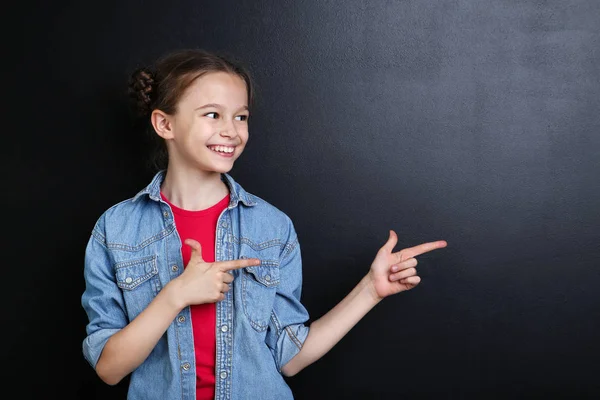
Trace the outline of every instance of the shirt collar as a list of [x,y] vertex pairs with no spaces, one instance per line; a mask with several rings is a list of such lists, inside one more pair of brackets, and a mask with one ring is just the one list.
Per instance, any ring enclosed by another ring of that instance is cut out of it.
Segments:
[[[221,178],[225,184],[226,183],[229,188],[230,194],[230,202],[228,208],[233,208],[240,202],[247,206],[252,206],[256,205],[253,196],[247,192],[228,174],[221,174]],[[149,185],[139,192],[133,197],[132,201],[135,202],[142,196],[147,195],[154,201],[161,201],[160,192],[160,187],[164,179],[167,170],[160,170],[153,178]]]

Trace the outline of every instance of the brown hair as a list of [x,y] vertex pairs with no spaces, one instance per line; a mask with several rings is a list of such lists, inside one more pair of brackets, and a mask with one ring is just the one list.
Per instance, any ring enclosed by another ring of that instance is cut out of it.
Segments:
[[168,161],[168,154],[164,140],[154,133],[149,122],[149,117],[153,110],[158,109],[170,115],[176,114],[177,104],[189,86],[198,78],[210,72],[225,72],[239,76],[246,84],[248,96],[248,107],[252,105],[254,94],[254,86],[250,75],[245,67],[230,58],[200,49],[183,49],[169,53],[158,60],[153,67],[144,67],[136,69],[131,75],[129,83],[129,95],[133,101],[134,111],[137,116],[145,118],[152,137],[158,140],[154,162],[155,168],[162,169],[166,168]]

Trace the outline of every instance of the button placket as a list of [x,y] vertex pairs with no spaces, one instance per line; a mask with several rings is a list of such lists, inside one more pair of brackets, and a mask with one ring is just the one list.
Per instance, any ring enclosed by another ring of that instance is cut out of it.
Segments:
[[[233,310],[232,291],[225,294],[225,300],[219,303],[217,310],[217,316],[218,330],[222,331],[217,336],[217,356],[216,375],[217,379],[216,386],[219,394],[217,398],[223,400],[231,399],[231,378],[233,335],[233,320]],[[215,248],[215,261],[231,260],[233,252],[230,235],[231,224],[226,213],[224,213],[222,221],[219,221],[217,228],[217,240]]]

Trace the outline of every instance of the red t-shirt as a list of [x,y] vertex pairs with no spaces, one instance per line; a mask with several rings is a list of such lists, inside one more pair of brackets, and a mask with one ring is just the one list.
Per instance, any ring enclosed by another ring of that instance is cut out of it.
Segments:
[[[216,308],[215,303],[209,303],[190,306],[194,340],[196,368],[196,400],[214,399],[215,381],[216,333]],[[202,257],[205,262],[215,262],[215,242],[217,219],[229,203],[229,195],[210,208],[198,211],[190,211],[176,207],[161,193],[162,199],[168,203],[173,211],[176,228],[182,243],[182,253],[184,265],[187,266],[191,255],[191,248],[183,242],[188,238],[194,239],[200,243],[202,250]]]

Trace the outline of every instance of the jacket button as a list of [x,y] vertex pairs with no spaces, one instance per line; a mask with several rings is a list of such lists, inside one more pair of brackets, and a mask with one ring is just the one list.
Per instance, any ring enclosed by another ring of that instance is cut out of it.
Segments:
[[130,277],[127,277],[125,280],[126,283],[128,284],[132,282],[134,280]]
[[173,265],[171,268],[172,272],[176,272],[178,271],[178,267],[177,265]]
[[222,379],[226,379],[227,377],[227,372],[224,371],[220,373],[220,378]]
[[271,279],[270,275],[266,275],[265,278],[266,281],[270,281]]
[[221,328],[222,333],[223,332],[227,332],[228,331],[228,327],[227,325],[223,325]]
[[169,216],[169,214],[166,210],[163,214],[165,218],[168,218]]
[[187,371],[189,370],[191,366],[189,362],[188,364],[187,362],[183,364],[182,367],[183,370]]
[[185,316],[181,315],[178,318],[178,322],[182,323],[185,322]]

